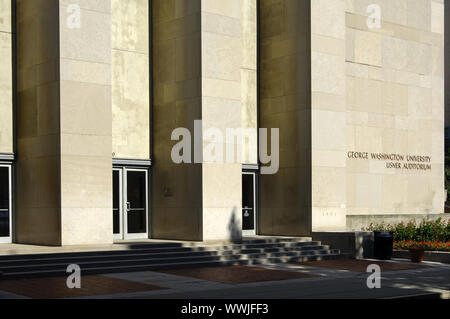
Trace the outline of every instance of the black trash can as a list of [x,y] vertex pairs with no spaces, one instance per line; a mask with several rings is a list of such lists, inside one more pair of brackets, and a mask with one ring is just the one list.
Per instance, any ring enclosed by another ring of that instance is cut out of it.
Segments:
[[394,232],[392,231],[375,231],[374,234],[374,258],[380,260],[391,260],[393,256],[393,250]]

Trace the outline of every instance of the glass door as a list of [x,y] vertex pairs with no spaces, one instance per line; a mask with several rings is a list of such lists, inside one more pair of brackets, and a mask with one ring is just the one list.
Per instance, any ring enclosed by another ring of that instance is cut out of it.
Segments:
[[243,201],[242,207],[242,212],[243,236],[252,236],[256,235],[256,218],[257,214],[256,209],[256,173],[243,173],[243,177],[242,188],[243,193],[242,197]]
[[7,165],[0,165],[0,243],[12,243],[12,207],[11,184],[11,166]]
[[119,240],[144,239],[149,238],[148,225],[148,170],[134,169],[122,168],[124,169],[114,169],[113,174],[113,210],[114,232],[114,239]]
[[125,225],[126,235],[127,239],[148,238],[147,226],[148,196],[148,172],[145,170],[125,169],[126,183],[125,187],[126,189],[125,195],[126,209]]

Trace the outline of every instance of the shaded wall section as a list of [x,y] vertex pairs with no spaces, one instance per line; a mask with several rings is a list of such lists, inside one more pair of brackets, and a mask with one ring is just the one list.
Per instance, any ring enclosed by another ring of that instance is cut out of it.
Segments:
[[153,113],[154,119],[153,136],[153,155],[154,165],[152,171],[152,237],[163,239],[196,240],[202,240],[201,220],[202,216],[202,164],[188,164],[176,165],[171,158],[171,149],[177,143],[171,141],[172,131],[177,128],[188,128],[193,136],[194,128],[194,120],[202,119],[201,80],[201,0],[181,1],[153,0],[153,66],[154,98]]
[[31,244],[58,245],[62,244],[61,229],[61,183],[60,158],[61,154],[60,143],[60,114],[59,103],[60,95],[59,52],[58,48],[59,38],[59,1],[53,0],[43,0],[37,1],[17,0],[17,40],[18,94],[17,117],[17,145],[18,159],[17,163],[16,226],[16,242]]
[[310,66],[311,54],[310,1],[298,1],[280,0],[276,1],[260,1],[260,55],[261,59],[260,80],[260,124],[262,128],[280,128],[280,171],[274,175],[261,175],[260,183],[259,234],[265,235],[305,236],[310,234],[311,230],[311,71]]

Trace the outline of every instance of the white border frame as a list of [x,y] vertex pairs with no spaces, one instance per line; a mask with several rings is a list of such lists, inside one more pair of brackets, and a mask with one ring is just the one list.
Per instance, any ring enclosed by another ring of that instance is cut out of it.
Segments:
[[12,214],[13,216],[12,193],[12,165],[4,164],[0,163],[0,167],[6,168],[8,169],[9,187],[9,233],[9,237],[0,237],[0,244],[11,244],[12,242],[13,234],[13,229],[12,225],[13,221]]
[[[242,230],[242,233],[243,237],[250,236],[256,236],[257,234],[257,221],[258,211],[256,195],[256,182],[257,174],[254,172],[243,172],[242,175],[252,175],[253,177],[253,192],[254,212],[254,229],[252,230]],[[244,208],[242,206],[242,213]]]

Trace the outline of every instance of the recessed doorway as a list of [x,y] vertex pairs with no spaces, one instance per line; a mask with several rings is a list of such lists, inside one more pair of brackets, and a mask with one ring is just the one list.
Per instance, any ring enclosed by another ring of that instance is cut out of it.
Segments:
[[242,216],[243,236],[255,236],[257,233],[257,216],[256,193],[256,173],[250,172],[243,172],[242,191]]
[[0,243],[12,243],[12,198],[11,175],[11,165],[0,165]]
[[113,169],[113,231],[115,240],[149,239],[149,234],[148,189],[148,170],[144,169],[118,168]]

